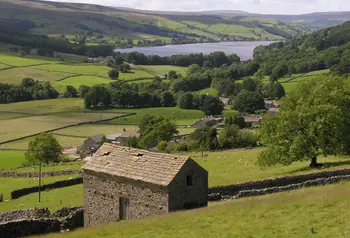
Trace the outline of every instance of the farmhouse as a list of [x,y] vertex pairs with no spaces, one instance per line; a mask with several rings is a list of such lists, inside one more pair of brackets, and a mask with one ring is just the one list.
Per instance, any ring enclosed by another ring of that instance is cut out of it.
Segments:
[[89,138],[84,141],[84,145],[83,146],[85,153],[94,153],[99,147],[100,143],[104,137],[103,133]]
[[173,211],[201,207],[207,205],[208,184],[208,172],[191,159],[186,157],[157,153],[125,147],[105,143],[83,167],[84,189],[84,222],[85,226],[90,226],[113,221],[145,218],[151,216],[163,214]]

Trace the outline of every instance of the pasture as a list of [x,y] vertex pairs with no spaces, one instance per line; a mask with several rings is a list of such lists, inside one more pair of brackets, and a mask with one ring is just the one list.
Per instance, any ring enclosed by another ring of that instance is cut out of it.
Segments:
[[165,76],[163,75],[168,74],[169,71],[173,70],[180,74],[184,76],[188,73],[187,72],[188,67],[183,67],[167,65],[138,65],[137,67],[141,69],[146,69],[144,70],[150,71],[158,75]]
[[100,84],[108,84],[112,82],[113,82],[113,80],[96,76],[77,76],[73,77],[70,77],[61,81],[55,82],[52,83],[52,86],[56,88],[56,90],[64,92],[67,85],[68,86],[69,85],[74,87],[77,89],[82,85],[92,86]]
[[61,114],[42,116],[36,116],[24,118],[20,118],[9,120],[1,120],[0,123],[1,132],[0,133],[0,142],[2,142],[35,134],[50,130],[58,129],[70,125],[75,125],[79,123],[90,122],[100,120],[108,119],[122,115],[119,113],[65,113]]
[[39,59],[21,58],[23,57],[14,56],[10,55],[0,54],[0,63],[3,64],[11,66],[26,66],[44,64],[50,64],[54,62],[52,61]]
[[229,201],[209,204],[209,207],[195,210],[172,213],[146,219],[114,223],[89,228],[81,229],[72,232],[61,234],[50,234],[43,237],[58,238],[63,237],[67,238],[80,237],[109,238],[117,236],[121,238],[162,237],[187,237],[191,238],[204,237],[221,237],[225,238],[238,237],[305,237],[350,237],[350,231],[348,223],[350,214],[347,209],[350,205],[350,182],[313,188],[306,188],[294,191]]
[[21,166],[25,161],[25,156],[24,152],[20,151],[0,151],[0,171],[2,171],[17,168]]
[[60,98],[58,99],[42,100],[34,101],[20,102],[8,104],[0,104],[0,112],[22,113],[29,114],[38,114],[42,115],[44,114],[48,114],[68,112],[79,112],[84,111],[84,103],[82,99],[78,98]]
[[[200,152],[184,153],[182,155],[190,156],[202,166],[209,171],[209,186],[225,185],[247,181],[264,179],[268,178],[286,176],[295,174],[308,173],[320,171],[319,169],[313,169],[309,168],[310,161],[300,162],[296,162],[289,166],[276,166],[262,169],[256,165],[257,159],[259,155],[263,150],[263,148],[257,148],[255,149],[240,149],[215,152],[205,152],[206,155],[202,160]],[[329,157],[319,159],[319,162],[324,164],[326,170],[345,168],[350,168],[350,156],[327,156]]]
[[132,109],[123,109],[107,110],[112,112],[127,113],[137,113],[134,115],[109,121],[110,124],[127,125],[138,125],[142,117],[146,115],[161,116],[173,119],[177,125],[191,125],[204,116],[204,112],[197,110],[191,110],[181,109],[177,107],[166,108],[154,108]]
[[207,88],[197,91],[197,94],[202,95],[206,95],[208,94],[212,96],[217,96],[218,94],[217,90],[214,88]]
[[50,65],[45,65],[35,66],[34,68],[51,72],[61,72],[73,74],[84,75],[90,75],[104,77],[108,77],[108,73],[110,70],[110,68],[106,66],[97,65],[91,64],[74,65],[56,64],[52,64]]
[[34,79],[37,80],[45,82],[49,81],[50,82],[59,80],[67,77],[72,75],[71,73],[55,72],[50,72],[36,69],[28,67],[21,67],[19,68],[12,68],[0,71],[0,83],[13,84],[20,84],[23,78],[29,77]]
[[10,67],[6,65],[0,63],[0,70],[3,69]]
[[134,131],[138,130],[138,126],[134,125],[116,125],[96,124],[91,124],[87,125],[82,125],[74,127],[64,129],[55,131],[55,133],[66,135],[81,136],[88,137],[100,134],[108,135],[122,133],[124,129],[127,131]]
[[[83,185],[74,185],[76,186],[67,187],[58,189],[46,190],[41,193],[41,203],[38,202],[38,193],[34,193],[23,197],[5,202],[0,203],[0,212],[5,212],[15,210],[37,207],[38,208],[49,208],[50,211],[53,212],[60,209],[65,206],[83,206]],[[20,183],[17,181],[8,181],[4,185],[4,187],[13,187],[12,184],[16,184],[22,187],[17,187],[19,188],[31,186],[37,186],[37,179],[32,179],[30,184]],[[56,177],[50,178],[52,182],[59,180],[68,179],[67,175],[66,177]],[[43,178],[43,183],[49,183],[48,178]],[[10,191],[7,191],[6,196],[7,197]]]

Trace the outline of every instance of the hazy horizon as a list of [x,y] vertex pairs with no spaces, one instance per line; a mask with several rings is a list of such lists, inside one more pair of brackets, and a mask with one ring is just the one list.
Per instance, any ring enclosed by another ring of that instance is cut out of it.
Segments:
[[141,10],[161,11],[184,12],[215,11],[245,11],[250,13],[263,14],[297,15],[319,12],[337,12],[350,11],[350,4],[348,4],[348,0],[242,0],[194,0],[190,1],[184,0],[173,1],[165,0],[131,0],[121,3],[117,3],[113,0],[45,0],[48,1],[61,2],[84,3],[113,7],[130,8]]

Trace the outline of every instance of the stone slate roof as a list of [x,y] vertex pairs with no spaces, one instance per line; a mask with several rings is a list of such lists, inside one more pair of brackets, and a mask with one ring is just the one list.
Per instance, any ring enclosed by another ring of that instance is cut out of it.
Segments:
[[121,133],[120,137],[123,138],[135,137],[139,138],[140,137],[140,133],[138,133],[134,131],[126,131],[122,133]]
[[144,150],[142,150],[105,143],[83,167],[84,170],[107,174],[118,177],[131,179],[137,181],[142,181],[148,183],[164,186],[167,187],[189,158],[189,157],[171,155],[169,154],[156,153]]
[[90,139],[97,143],[98,143],[103,139],[104,135],[102,134],[98,135],[95,136],[91,137],[90,138]]

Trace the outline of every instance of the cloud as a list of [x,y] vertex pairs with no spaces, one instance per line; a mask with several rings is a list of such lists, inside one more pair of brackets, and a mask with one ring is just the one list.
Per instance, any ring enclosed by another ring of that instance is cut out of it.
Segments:
[[193,11],[216,10],[241,10],[250,12],[272,14],[300,14],[314,12],[337,11],[350,11],[350,7],[349,0],[175,0],[130,0],[126,1],[104,0],[55,0],[59,2],[78,2],[102,5],[120,7],[127,7],[139,9],[150,10],[177,11]]

